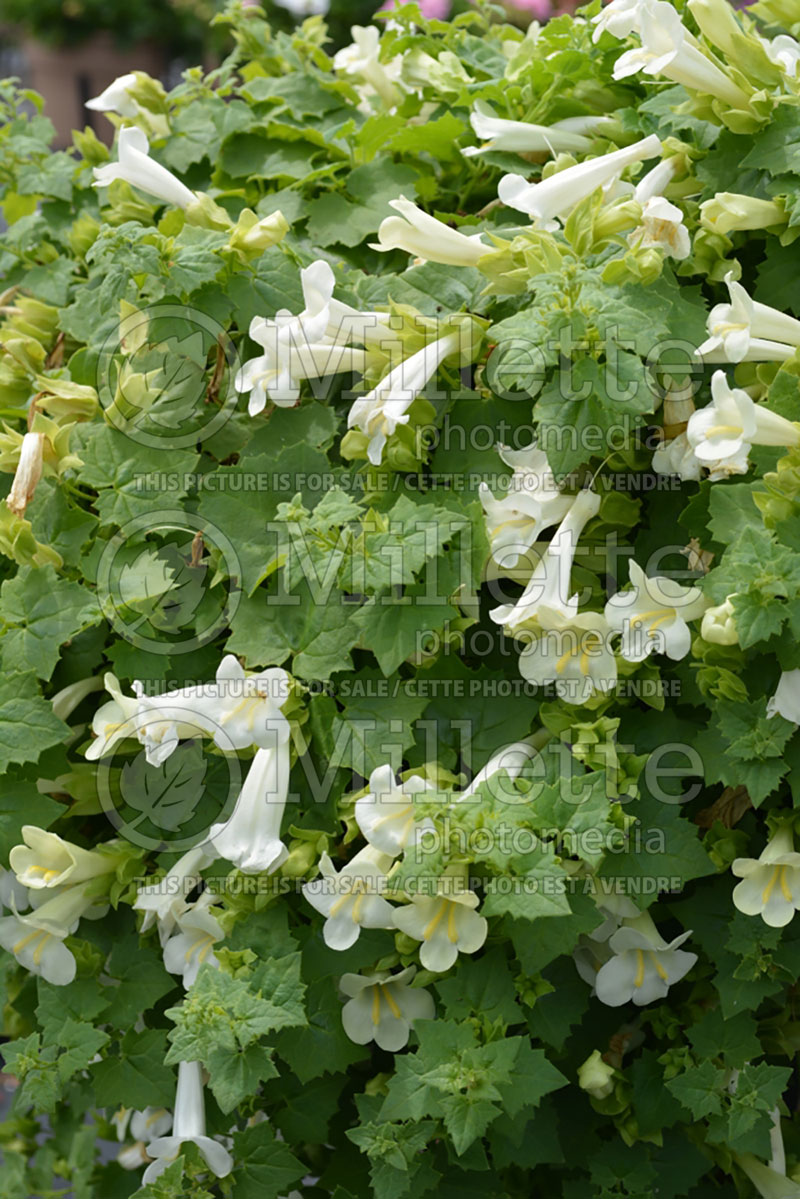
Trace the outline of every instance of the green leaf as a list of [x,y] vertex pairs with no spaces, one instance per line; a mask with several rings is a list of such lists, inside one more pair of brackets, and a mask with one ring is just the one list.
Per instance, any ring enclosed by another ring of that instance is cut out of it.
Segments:
[[131,1028],[122,1038],[116,1050],[103,1060],[94,1064],[91,1070],[98,1105],[113,1109],[123,1106],[142,1109],[148,1105],[171,1107],[174,1101],[176,1075],[165,1063],[166,1035],[162,1029],[144,1029],[138,1032]]
[[676,1077],[667,1081],[666,1085],[669,1090],[685,1107],[689,1109],[696,1120],[712,1114],[718,1114],[722,1109],[725,1071],[715,1067],[711,1061],[705,1061],[696,1066],[692,1067]]
[[274,1199],[290,1190],[292,1185],[308,1172],[308,1167],[299,1161],[285,1144],[277,1140],[268,1123],[261,1123],[234,1135],[234,1148],[236,1157],[242,1163],[234,1173],[237,1199]]
[[43,750],[65,739],[69,734],[69,727],[54,715],[50,703],[40,695],[34,671],[23,673],[5,674],[0,682],[0,770],[5,770],[9,763],[21,763],[37,761]]
[[254,1044],[231,1051],[221,1048],[210,1053],[205,1063],[209,1072],[211,1089],[221,1110],[226,1113],[231,1112],[240,1102],[256,1093],[261,1083],[270,1078],[277,1077],[278,1073],[267,1051],[262,1046]]

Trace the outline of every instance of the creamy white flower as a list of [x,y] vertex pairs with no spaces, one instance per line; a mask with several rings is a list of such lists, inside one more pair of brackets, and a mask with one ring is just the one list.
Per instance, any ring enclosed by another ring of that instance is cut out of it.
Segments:
[[725,361],[737,363],[746,359],[756,351],[760,355],[754,360],[762,360],[760,356],[766,352],[770,356],[765,360],[773,360],[776,353],[779,361],[789,357],[800,344],[800,321],[776,309],[753,300],[743,286],[734,279],[730,271],[725,278],[729,293],[729,302],[716,305],[709,314],[707,325],[709,337],[697,350],[698,355],[709,361]]
[[133,909],[144,913],[140,931],[144,933],[157,923],[162,948],[174,930],[179,916],[186,908],[188,894],[201,882],[201,873],[218,855],[206,844],[187,851],[158,882],[139,888]]
[[577,164],[555,173],[536,183],[529,183],[522,175],[508,174],[502,178],[498,187],[498,196],[503,203],[534,218],[536,224],[550,230],[558,228],[558,219],[563,218],[580,202],[600,187],[607,187],[615,183],[626,167],[661,153],[661,143],[657,135],[651,135],[627,147]]
[[493,621],[504,626],[513,634],[523,629],[537,628],[539,609],[544,608],[558,612],[565,618],[572,618],[578,611],[578,595],[569,596],[570,577],[578,541],[585,526],[598,512],[600,505],[600,496],[587,488],[575,497],[558,527],[547,550],[536,566],[522,596],[513,604],[501,605],[491,611],[490,616]]
[[139,106],[129,92],[136,85],[136,75],[132,71],[117,78],[97,96],[85,102],[85,107],[93,111],[104,112],[112,111],[123,117],[130,118],[136,117],[139,111]]
[[394,907],[383,897],[388,870],[392,862],[392,857],[368,845],[337,872],[327,852],[322,854],[319,863],[321,877],[303,885],[304,898],[319,912],[327,917],[323,929],[323,937],[328,947],[337,950],[346,950],[355,943],[362,928],[394,928]]
[[615,1069],[604,1061],[599,1050],[595,1049],[578,1069],[577,1075],[579,1087],[596,1099],[605,1098],[613,1092]]
[[178,1078],[174,1110],[172,1135],[154,1137],[147,1145],[147,1154],[153,1159],[145,1171],[142,1180],[145,1186],[155,1180],[178,1157],[182,1143],[191,1142],[195,1144],[212,1173],[218,1177],[225,1177],[233,1167],[233,1161],[227,1149],[216,1140],[206,1135],[205,1112],[201,1062],[180,1062],[178,1068]]
[[689,232],[683,222],[683,214],[680,208],[666,200],[663,196],[655,196],[645,201],[642,211],[642,220],[639,226],[628,235],[628,241],[632,246],[647,248],[655,247],[662,250],[665,256],[681,260],[687,258],[691,252],[691,241]]
[[118,1141],[124,1141],[129,1132],[135,1142],[146,1141],[168,1132],[172,1125],[172,1115],[168,1109],[149,1106],[143,1110],[121,1107],[112,1117],[110,1121],[116,1130]]
[[86,751],[86,758],[93,760],[107,755],[118,741],[127,737],[136,737],[144,747],[148,764],[157,766],[164,762],[182,740],[209,737],[225,752],[253,747],[263,748],[289,738],[289,724],[281,709],[289,693],[289,677],[281,668],[271,668],[249,676],[234,655],[225,655],[217,669],[215,681],[174,690],[159,696],[147,696],[141,683],[134,682],[135,699],[123,696],[114,675],[105,675],[105,683],[115,700],[99,709],[92,724],[97,738]]
[[428,991],[409,985],[416,972],[415,966],[410,966],[394,975],[384,972],[365,976],[354,974],[344,974],[339,983],[340,991],[349,999],[342,1009],[342,1023],[346,1035],[357,1044],[364,1045],[372,1041],[386,1051],[397,1052],[407,1044],[413,1021],[420,1019],[433,1019],[435,1012],[434,1000]]
[[665,942],[656,929],[649,914],[644,913],[633,920],[626,920],[621,928],[611,936],[608,945],[614,955],[596,972],[595,987],[597,998],[607,1006],[618,1007],[632,1000],[638,1007],[665,997],[670,986],[682,979],[697,961],[697,955],[679,949],[691,934],[691,930],[685,932],[669,943]]
[[595,26],[592,39],[596,44],[603,32],[607,32],[616,38],[623,39],[635,32],[639,33],[643,11],[648,7],[648,0],[611,0],[591,21]]
[[333,66],[335,71],[359,77],[365,81],[387,106],[393,107],[401,100],[402,93],[386,69],[379,61],[380,41],[380,33],[376,26],[361,27],[356,25],[351,27],[352,44],[341,49],[334,55]]
[[475,133],[484,142],[481,146],[464,148],[461,152],[466,157],[472,157],[489,151],[532,152],[549,152],[553,154],[564,152],[584,153],[592,149],[593,139],[588,135],[609,123],[609,118],[597,117],[566,118],[548,127],[523,121],[499,118],[488,103],[478,99],[470,116],[470,122]]
[[783,34],[770,39],[759,38],[770,60],[780,67],[788,75],[793,78],[797,77],[798,65],[800,61],[800,44],[791,36]]
[[454,964],[459,953],[474,953],[485,943],[489,923],[476,912],[479,902],[478,896],[468,889],[453,887],[449,878],[440,880],[437,896],[415,894],[409,903],[394,910],[394,922],[397,928],[413,939],[421,942],[420,961],[426,969],[436,972],[444,972]]
[[120,179],[158,199],[184,209],[195,200],[194,194],[168,170],[149,157],[149,144],[146,134],[135,125],[120,129],[117,142],[118,162],[93,168],[95,187],[107,187],[116,180]]
[[23,516],[34,495],[43,470],[43,458],[45,434],[40,432],[28,432],[23,436],[18,462],[12,484],[5,501],[6,505],[15,515]]
[[264,348],[264,354],[248,361],[235,377],[236,391],[250,393],[248,408],[250,415],[256,415],[264,409],[268,398],[278,406],[292,407],[300,397],[300,384],[304,379],[319,378],[344,371],[364,369],[364,353],[349,346],[347,342],[366,330],[376,330],[388,319],[375,313],[358,313],[349,306],[333,299],[335,277],[330,265],[321,259],[301,270],[301,280],[306,307],[300,314],[294,315],[287,309],[278,310],[274,318],[253,317],[249,330],[250,338]]
[[125,696],[115,675],[109,672],[104,675],[103,682],[106,689],[113,698],[97,710],[92,722],[92,730],[95,735],[95,739],[86,750],[85,755],[88,760],[97,760],[109,754],[118,741],[134,735],[131,723],[140,708],[138,698]]
[[746,455],[753,444],[792,447],[800,444],[800,427],[787,419],[755,403],[744,390],[730,387],[723,371],[716,371],[711,380],[712,404],[693,413],[688,422],[687,435],[697,458],[704,465],[721,464],[742,454]]
[[410,200],[401,196],[388,204],[402,215],[387,217],[382,221],[378,231],[378,243],[370,243],[370,248],[383,252],[401,249],[413,255],[419,260],[459,266],[475,266],[482,256],[492,251],[492,247],[482,242],[480,234],[467,235],[449,226],[426,213]]
[[652,651],[663,653],[673,660],[681,660],[691,649],[691,633],[687,622],[700,618],[708,603],[699,588],[682,586],[672,579],[660,576],[648,577],[637,563],[631,559],[629,566],[631,589],[619,592],[608,600],[604,614],[613,632],[621,634],[620,654],[629,662],[642,662]]
[[655,247],[660,249],[666,256],[681,260],[689,256],[691,249],[690,235],[684,224],[682,211],[664,197],[663,192],[674,176],[681,162],[680,156],[675,156],[664,160],[640,179],[634,188],[633,199],[642,205],[642,219],[640,225],[628,235],[629,245],[646,248]]
[[290,749],[288,741],[283,741],[268,749],[259,749],[254,757],[232,814],[226,822],[212,826],[208,835],[207,842],[219,856],[233,864],[244,873],[274,872],[288,857],[288,851],[280,838],[281,825],[288,793],[290,772]]
[[776,692],[768,701],[767,710],[768,716],[781,715],[784,719],[800,724],[800,668],[782,672]]
[[119,855],[114,853],[111,847],[105,847],[101,850],[87,850],[63,839],[58,835],[33,825],[24,825],[21,830],[24,843],[13,847],[9,856],[9,863],[20,885],[34,889],[55,888],[86,881],[115,870],[120,860]]
[[572,704],[582,704],[598,691],[604,692],[613,690],[617,682],[616,658],[611,646],[611,629],[604,616],[596,612],[578,613],[566,616],[558,609],[542,606],[537,611],[538,630],[520,654],[519,669],[522,676],[530,682],[542,686],[553,684],[558,697]]
[[415,841],[419,829],[433,829],[433,822],[428,818],[419,821],[415,814],[414,797],[433,790],[432,785],[421,777],[414,775],[398,784],[391,766],[387,764],[374,770],[369,779],[368,793],[355,802],[355,819],[362,834],[373,847],[391,857],[396,857]]
[[12,915],[0,918],[0,946],[12,953],[20,964],[31,973],[38,975],[53,985],[68,985],[76,976],[76,962],[72,953],[63,943],[64,939],[77,929],[80,919],[85,915],[97,916],[108,909],[104,906],[98,906],[95,899],[86,896],[87,885],[66,886],[30,912],[22,915],[16,912]]
[[205,891],[198,901],[177,915],[177,930],[163,945],[164,966],[168,972],[182,975],[183,985],[187,989],[193,984],[202,965],[206,964],[217,967],[219,963],[213,951],[213,946],[224,938],[224,931],[216,917],[218,913],[212,910],[215,897]]
[[742,880],[734,888],[732,898],[737,909],[749,916],[760,915],[767,925],[778,928],[786,926],[800,907],[800,853],[795,852],[793,836],[790,828],[784,827],[773,835],[758,859],[738,858],[731,864],[732,873]]
[[652,463],[654,470],[661,474],[676,475],[683,481],[696,481],[700,479],[702,469],[685,431],[669,441],[662,443],[653,455]]
[[703,639],[713,644],[728,645],[738,644],[738,633],[735,618],[735,612],[733,602],[733,596],[729,596],[722,604],[708,608],[704,614],[701,624],[701,635]]
[[513,471],[509,487],[501,499],[496,499],[486,483],[480,483],[479,494],[484,511],[494,560],[502,568],[513,568],[523,554],[533,546],[544,530],[561,521],[571,506],[574,499],[560,492],[545,453],[534,446],[516,451],[500,445],[498,449],[501,458]]
[[647,0],[640,8],[636,30],[641,40],[641,46],[624,52],[616,61],[613,73],[615,80],[623,79],[639,72],[652,76],[660,75],[693,90],[716,97],[735,108],[747,108],[748,96],[718,67],[702,52],[694,38],[690,36],[673,6],[665,0]]
[[460,335],[454,332],[432,341],[390,370],[384,378],[368,393],[354,402],[348,415],[348,428],[358,428],[370,439],[367,451],[369,461],[376,466],[380,464],[386,442],[399,425],[407,424],[409,420],[408,409],[439,368],[446,358],[459,351]]

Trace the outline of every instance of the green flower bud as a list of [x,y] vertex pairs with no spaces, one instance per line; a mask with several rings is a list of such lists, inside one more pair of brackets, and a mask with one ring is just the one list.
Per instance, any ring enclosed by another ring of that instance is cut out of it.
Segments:
[[195,227],[218,231],[226,231],[232,228],[233,222],[225,209],[215,203],[207,193],[196,193],[195,199],[186,206],[184,213],[186,223]]
[[243,263],[261,255],[264,250],[280,242],[289,230],[290,226],[279,210],[260,219],[252,209],[245,208],[240,215],[231,235],[228,247]]
[[595,1049],[578,1070],[578,1083],[579,1087],[594,1097],[601,1099],[611,1094],[614,1089],[614,1081],[615,1069],[603,1061],[600,1051]]

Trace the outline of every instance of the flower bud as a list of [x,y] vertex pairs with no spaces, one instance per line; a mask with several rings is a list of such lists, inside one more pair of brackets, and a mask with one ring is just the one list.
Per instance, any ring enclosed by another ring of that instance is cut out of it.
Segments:
[[615,1072],[614,1068],[603,1061],[600,1051],[596,1049],[578,1069],[578,1086],[596,1099],[602,1099],[611,1094],[614,1088],[613,1080]]
[[738,644],[738,634],[735,621],[734,607],[732,601],[735,596],[729,596],[723,604],[710,608],[704,613],[701,625],[701,635],[703,639],[711,643],[721,645],[733,645]]
[[26,433],[23,439],[18,464],[11,488],[6,499],[6,503],[11,512],[18,516],[23,516],[28,504],[32,499],[41,476],[43,467],[44,433]]
[[725,235],[731,232],[771,228],[786,225],[787,217],[783,204],[777,201],[764,200],[741,194],[725,192],[716,194],[712,199],[701,203],[701,219],[713,228],[717,233]]
[[289,853],[279,872],[286,878],[302,878],[314,867],[318,857],[318,849],[313,841],[295,839],[289,842]]
[[265,250],[281,241],[291,227],[279,210],[260,219],[254,211],[246,207],[240,214],[236,225],[232,231],[228,247],[244,262],[260,255]]

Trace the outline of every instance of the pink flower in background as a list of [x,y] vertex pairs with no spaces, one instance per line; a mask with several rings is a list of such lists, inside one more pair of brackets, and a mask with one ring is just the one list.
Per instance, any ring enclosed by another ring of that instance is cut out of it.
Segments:
[[[442,20],[446,19],[449,13],[451,4],[451,0],[419,0],[419,6],[423,16],[429,19],[437,19]],[[378,11],[390,11],[396,6],[393,0],[387,0]]]
[[513,7],[520,11],[529,12],[537,19],[546,19],[552,15],[553,9],[552,0],[511,0]]

